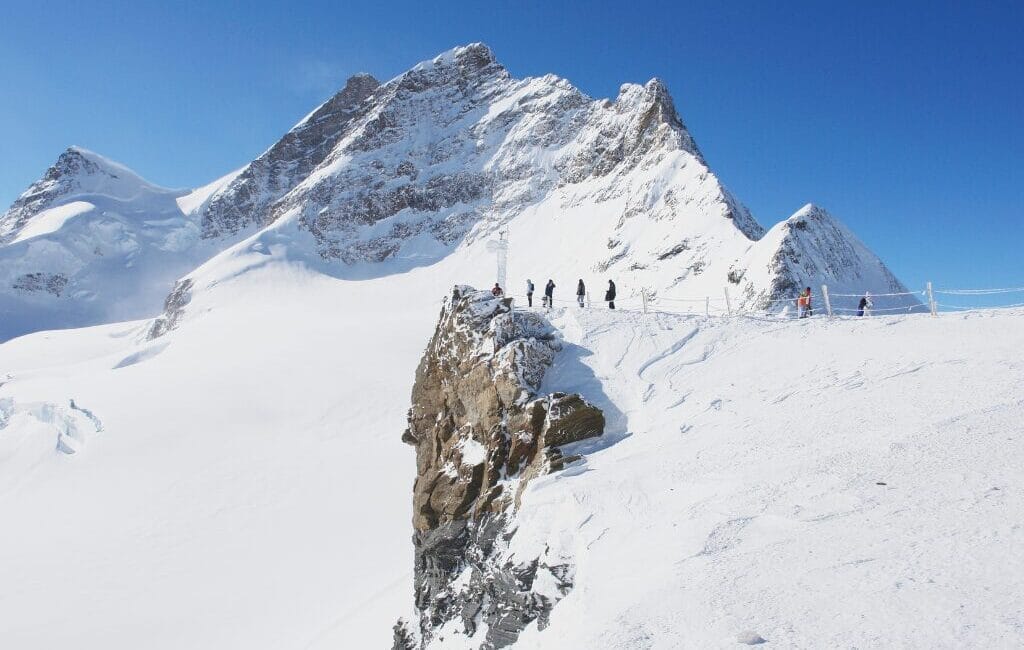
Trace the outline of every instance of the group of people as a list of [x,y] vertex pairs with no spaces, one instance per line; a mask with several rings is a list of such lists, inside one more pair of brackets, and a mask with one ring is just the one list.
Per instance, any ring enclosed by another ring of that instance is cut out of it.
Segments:
[[[550,309],[553,305],[553,296],[556,285],[550,278],[545,285],[542,301],[542,306]],[[604,299],[610,309],[615,309],[616,287],[614,281],[609,280]],[[587,293],[584,281],[579,279],[576,293],[577,303],[581,308],[585,306],[585,300]],[[533,306],[533,297],[535,290],[535,286],[531,279],[527,279],[526,286],[526,295],[529,308]],[[504,291],[498,282],[491,290],[492,296],[499,297],[504,296]]]
[[[812,292],[810,287],[806,287],[799,294],[796,302],[797,306],[798,318],[807,318],[813,316]],[[545,285],[542,306],[549,309],[553,306],[553,296],[556,285],[550,278]],[[857,316],[868,316],[873,306],[870,294],[866,292],[859,302]],[[609,280],[604,299],[610,309],[615,309],[616,287],[614,281]],[[580,308],[584,307],[587,292],[584,280],[579,278],[576,293],[577,303]],[[535,290],[535,286],[531,279],[526,280],[526,295],[529,308],[533,306],[533,297]],[[491,292],[493,296],[500,297],[504,295],[504,289],[496,282]]]
[[[812,293],[810,287],[806,287],[799,295],[797,299],[797,309],[799,318],[805,318],[813,315],[812,300]],[[870,315],[873,304],[869,291],[860,298],[858,305],[857,316],[861,317]]]

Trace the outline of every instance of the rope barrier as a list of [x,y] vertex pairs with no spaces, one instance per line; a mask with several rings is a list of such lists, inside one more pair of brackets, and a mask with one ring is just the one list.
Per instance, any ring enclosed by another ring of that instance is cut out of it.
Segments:
[[951,309],[965,311],[976,311],[983,310],[987,311],[997,309],[1006,309],[1011,308],[1024,307],[1024,302],[1012,304],[995,306],[996,307],[977,307],[957,305],[952,305],[941,303],[936,303],[936,306]]
[[724,298],[705,297],[697,298],[672,298],[666,297],[654,296],[649,299],[655,301],[682,302],[692,302],[704,304],[709,301],[713,303],[723,303],[725,302]]
[[982,289],[937,289],[933,292],[950,295],[988,295],[1009,293],[1024,292],[1024,287],[1019,288]]
[[[900,311],[908,313],[915,309],[927,310],[927,305],[920,304],[918,305],[912,305],[896,307],[884,308],[869,307],[866,311],[869,313],[886,312],[893,312]],[[833,311],[857,313],[861,309],[837,307],[833,307]]]
[[[871,293],[869,294],[871,298],[881,297],[904,296],[909,296],[924,295],[926,292],[901,292],[899,293]],[[844,297],[861,298],[866,294],[843,294],[830,292],[830,296],[835,297]]]

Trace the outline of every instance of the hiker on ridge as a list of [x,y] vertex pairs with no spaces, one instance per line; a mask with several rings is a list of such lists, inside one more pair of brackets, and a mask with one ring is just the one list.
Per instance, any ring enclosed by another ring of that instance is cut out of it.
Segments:
[[549,279],[545,287],[545,294],[544,298],[546,305],[548,309],[552,308],[553,304],[553,292],[556,286],[553,280]]
[[500,297],[503,295],[503,291],[498,282],[494,286],[491,291],[493,297]]
[[529,307],[532,307],[532,299],[535,287],[533,281],[529,279],[527,281],[527,291],[526,293]]
[[584,282],[582,279],[579,279],[576,294],[579,307],[584,307],[584,298],[586,294],[586,290]]
[[808,286],[805,290],[800,292],[797,301],[798,318],[807,318],[810,314],[810,306],[811,296],[810,289]]
[[870,316],[870,311],[873,306],[870,296],[869,292],[866,292],[864,296],[860,300],[858,304],[858,309],[857,316]]
[[605,296],[605,301],[607,302],[610,309],[615,309],[615,305],[614,301],[616,296],[616,287],[613,281],[609,279],[609,284]]

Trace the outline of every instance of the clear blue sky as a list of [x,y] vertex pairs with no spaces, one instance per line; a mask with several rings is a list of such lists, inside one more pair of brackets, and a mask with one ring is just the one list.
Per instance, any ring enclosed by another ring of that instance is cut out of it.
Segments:
[[365,70],[384,80],[454,45],[484,40],[516,77],[556,72],[594,97],[615,96],[620,83],[662,77],[713,169],[766,226],[784,218],[808,201],[821,204],[845,221],[913,288],[930,279],[944,286],[1021,286],[1024,272],[1024,2],[574,2],[457,2],[444,4],[398,0],[351,5],[343,2],[15,2],[0,16],[0,203],[6,206],[70,144],[79,144],[126,164],[153,182],[169,186],[199,186],[251,160],[354,73]]

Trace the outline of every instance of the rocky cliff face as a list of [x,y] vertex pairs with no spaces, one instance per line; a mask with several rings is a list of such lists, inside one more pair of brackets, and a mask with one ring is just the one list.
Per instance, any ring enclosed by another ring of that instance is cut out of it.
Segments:
[[274,203],[312,172],[332,151],[354,120],[365,113],[370,105],[367,100],[381,84],[368,74],[360,74],[349,79],[343,89],[305,118],[269,149],[248,165],[230,182],[213,194],[202,210],[201,221],[203,237],[210,238],[232,235],[246,228],[265,224],[272,220],[270,208]]
[[597,186],[584,188],[574,202],[609,201],[628,196],[627,216],[655,208],[664,194],[667,202],[700,200],[708,210],[736,226],[741,239],[758,236],[763,230],[713,176],[705,174],[686,188],[655,183],[639,192],[626,177],[638,170],[651,170],[680,154],[706,170],[703,157],[679,116],[665,85],[656,79],[644,85],[625,84],[615,101],[589,99],[564,79],[553,76],[513,79],[485,45],[477,43],[454,49],[419,65],[381,86],[365,75],[349,80],[345,90],[293,130],[212,199],[203,216],[204,237],[218,236],[251,225],[265,225],[289,217],[314,236],[320,256],[349,263],[383,261],[401,255],[404,247],[415,245],[420,256],[425,241],[442,251],[477,229],[488,232],[512,219],[557,188],[597,181]]
[[508,542],[515,533],[514,514],[524,487],[532,477],[559,470],[578,457],[563,455],[562,446],[604,433],[604,413],[577,394],[538,394],[545,372],[557,356],[559,344],[549,324],[538,313],[512,313],[510,301],[458,285],[442,310],[438,326],[417,371],[404,441],[416,447],[416,477],[413,490],[415,567],[415,601],[419,621],[401,621],[396,627],[395,648],[427,647],[449,635],[471,636],[481,647],[496,648],[512,644],[524,627],[535,620],[543,626],[552,607],[572,586],[572,566],[546,558],[512,559],[506,553]]

